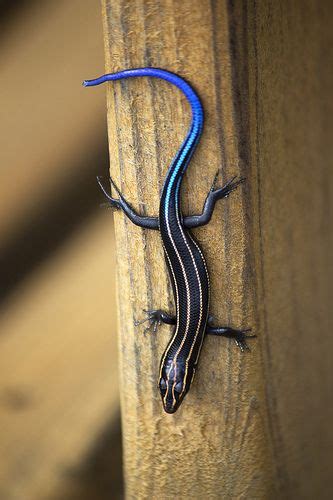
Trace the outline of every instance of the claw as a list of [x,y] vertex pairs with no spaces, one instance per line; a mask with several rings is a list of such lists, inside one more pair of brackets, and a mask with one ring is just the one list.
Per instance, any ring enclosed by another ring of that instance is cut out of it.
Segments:
[[135,320],[134,322],[134,326],[136,326],[136,327],[148,321],[149,320],[148,316],[147,318],[145,318],[141,320]]
[[243,352],[244,352],[246,344],[245,345],[240,341],[236,339],[234,339],[235,341],[235,343],[242,353]]
[[111,185],[115,190],[119,196],[121,199],[122,197],[122,195],[119,189],[116,184],[113,180],[112,177],[109,177],[109,180]]
[[257,336],[258,335],[253,334],[249,335],[245,335],[247,334],[245,333],[251,331],[251,328],[248,328],[238,332],[238,336],[234,339],[236,344],[243,353],[246,350],[250,351],[251,350],[249,346],[247,345],[246,340],[248,338],[253,338]]
[[245,177],[242,177],[237,180],[237,175],[236,175],[230,179],[221,189],[223,191],[227,193],[224,196],[225,198],[229,196],[231,193],[233,191],[241,184],[245,181]]
[[233,176],[223,187],[224,188],[226,188],[230,186],[234,181],[237,177],[237,175]]
[[110,207],[116,210],[120,208],[121,208],[121,201],[122,197],[117,187],[112,179],[110,177],[111,186],[113,186],[120,198],[120,200],[114,198],[109,194],[104,186],[103,181],[104,178],[101,176],[97,176],[97,181],[103,193],[108,200],[109,204]]
[[218,178],[220,171],[220,170],[221,169],[217,170],[216,174],[215,174],[211,188],[211,191],[214,191],[216,186],[216,182]]
[[235,339],[235,342],[237,346],[238,346],[242,353],[243,352],[246,350],[250,351],[250,347],[247,345],[245,341],[242,341]]
[[144,323],[149,322],[149,325],[145,328],[144,332],[144,336],[148,331],[153,331],[153,333],[157,333],[157,327],[161,325],[161,321],[160,317],[159,312],[158,310],[147,310],[143,309],[143,311],[147,316],[141,320],[137,321],[138,320],[134,321],[134,326],[138,326]]
[[150,331],[151,325],[149,325],[149,326],[145,328],[143,333],[145,337],[145,335],[148,334],[146,333]]

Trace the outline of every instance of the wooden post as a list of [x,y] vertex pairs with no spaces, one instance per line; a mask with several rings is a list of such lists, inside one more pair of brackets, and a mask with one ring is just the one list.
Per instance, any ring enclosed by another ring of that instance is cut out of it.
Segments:
[[[246,184],[218,206],[210,225],[194,232],[207,257],[212,284],[211,312],[220,323],[253,328],[259,337],[251,343],[251,353],[241,353],[230,340],[206,338],[194,385],[176,415],[164,414],[157,387],[160,358],[170,336],[170,327],[163,326],[154,336],[134,327],[134,320],[143,317],[142,309],[159,308],[174,310],[173,298],[158,233],[134,227],[121,213],[115,213],[121,369],[121,386],[125,479],[128,498],[307,498],[331,496],[329,451],[332,440],[332,408],[329,369],[332,347],[331,309],[332,273],[328,260],[333,247],[329,235],[328,190],[332,121],[326,107],[332,80],[327,56],[330,27],[324,1],[318,9],[309,0],[256,2],[188,0],[176,2],[102,0],[107,71],[154,65],[179,73],[194,85],[203,101],[206,118],[203,137],[189,168],[182,194],[184,213],[199,213],[217,169],[221,167],[223,183],[234,175],[246,176]],[[188,105],[178,91],[162,81],[141,79],[108,85],[108,121],[112,175],[129,201],[142,213],[158,214],[159,196],[167,168],[186,132],[190,117]]]

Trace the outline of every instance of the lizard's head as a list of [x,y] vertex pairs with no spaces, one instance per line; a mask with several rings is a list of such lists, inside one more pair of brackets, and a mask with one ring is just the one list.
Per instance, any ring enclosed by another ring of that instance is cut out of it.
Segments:
[[168,358],[166,358],[161,368],[159,383],[159,388],[164,409],[169,414],[175,413],[189,389],[194,376],[195,368],[187,364],[181,359],[175,360]]

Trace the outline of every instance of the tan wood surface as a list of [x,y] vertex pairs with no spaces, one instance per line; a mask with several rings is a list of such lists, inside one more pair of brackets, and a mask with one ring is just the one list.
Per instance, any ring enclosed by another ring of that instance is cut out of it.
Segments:
[[1,12],[0,54],[1,99],[0,126],[0,268],[0,500],[86,500],[109,497],[111,488],[115,500],[121,488],[121,457],[119,442],[119,406],[114,291],[114,243],[111,214],[98,209],[103,199],[96,186],[95,175],[107,170],[105,95],[87,91],[80,83],[91,72],[96,75],[103,62],[103,41],[100,5],[93,0],[69,2],[46,0],[42,2],[21,2],[4,9],[8,16]]
[[[223,182],[235,175],[247,176],[244,186],[217,207],[211,224],[194,232],[207,257],[212,283],[211,312],[220,323],[253,328],[258,335],[250,353],[241,354],[232,342],[218,338],[206,338],[194,385],[176,415],[164,415],[157,387],[159,360],[170,337],[170,327],[163,326],[156,335],[145,335],[133,327],[134,320],[142,317],[142,308],[162,308],[173,311],[174,305],[159,235],[133,226],[120,212],[115,215],[117,253],[122,412],[127,498],[244,498],[251,499],[332,497],[332,487],[329,482],[332,447],[332,381],[329,368],[332,348],[330,295],[333,272],[328,262],[333,243],[329,230],[329,161],[332,150],[329,138],[332,128],[329,97],[332,82],[327,58],[330,31],[328,1],[317,8],[312,1],[264,2],[191,1],[174,2],[102,0],[107,71],[144,66],[158,66],[181,74],[195,86],[203,101],[206,117],[204,135],[186,176],[183,191],[183,213],[198,213],[217,169],[222,168]],[[162,81],[142,79],[108,85],[108,114],[111,172],[125,196],[138,210],[151,215],[158,213],[159,195],[167,168],[185,134],[190,118],[188,106],[178,91]]]
[[54,2],[47,0],[43,2],[32,2],[23,9],[18,9],[18,15],[3,35],[0,48],[1,107],[0,130],[2,146],[0,152],[1,167],[0,172],[0,248],[9,240],[16,236],[24,222],[35,215],[42,205],[46,206],[53,199],[59,198],[64,188],[71,183],[80,182],[90,165],[91,152],[104,139],[105,121],[103,121],[105,101],[102,96],[92,95],[88,98],[86,90],[80,84],[89,72],[97,72],[103,61],[103,51],[100,11],[94,0],[86,0],[83,9],[80,0]]
[[0,498],[5,500],[38,500],[68,498],[75,476],[102,431],[113,424],[118,415],[119,404],[113,272],[113,236],[109,213],[102,213],[87,221],[86,225],[56,256],[41,267],[12,297],[5,310],[1,310],[0,362],[1,370],[0,395]]

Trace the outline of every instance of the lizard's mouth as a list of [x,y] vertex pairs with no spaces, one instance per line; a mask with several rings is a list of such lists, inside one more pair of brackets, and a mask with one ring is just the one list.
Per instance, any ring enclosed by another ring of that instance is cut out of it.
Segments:
[[172,414],[176,412],[180,405],[181,401],[182,400],[176,400],[172,398],[169,399],[163,400],[163,407],[165,412],[169,414]]
[[175,413],[177,409],[177,406],[167,405],[168,404],[164,405],[164,409],[166,413],[171,414]]

